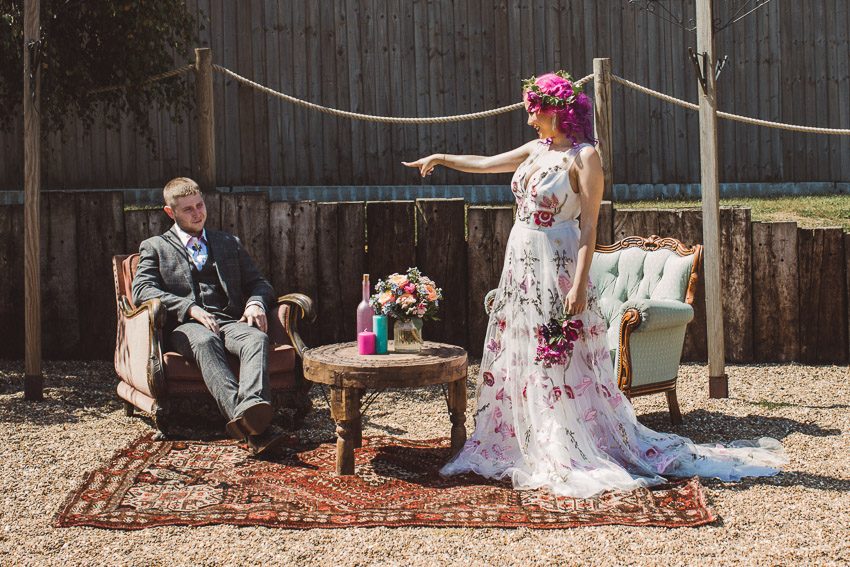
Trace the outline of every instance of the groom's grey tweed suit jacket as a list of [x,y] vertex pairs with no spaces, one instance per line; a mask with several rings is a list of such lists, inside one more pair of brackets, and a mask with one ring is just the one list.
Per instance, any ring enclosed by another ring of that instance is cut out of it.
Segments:
[[[201,305],[200,290],[192,275],[192,262],[187,252],[173,228],[163,234],[146,240],[140,245],[140,257],[132,288],[133,301],[137,305],[152,298],[159,298],[167,310],[166,332],[170,332],[178,325],[190,321],[189,310],[193,304]],[[261,301],[267,311],[274,305],[274,292],[272,287],[255,265],[237,237],[225,232],[206,229],[207,244],[214,257],[220,281],[228,298],[228,305],[225,310],[226,314],[236,319],[242,317],[247,301]]]

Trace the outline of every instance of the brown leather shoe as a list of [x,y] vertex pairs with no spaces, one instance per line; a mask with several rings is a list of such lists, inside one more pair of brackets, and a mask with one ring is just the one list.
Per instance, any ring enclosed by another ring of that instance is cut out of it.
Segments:
[[233,438],[237,440],[242,440],[254,435],[258,435],[266,431],[274,415],[275,409],[269,402],[259,402],[245,410],[242,415],[234,419],[227,423],[226,428],[227,433]]
[[252,435],[247,438],[247,444],[249,453],[253,456],[258,456],[265,453],[278,446],[285,440],[286,436],[280,429],[274,426],[269,426],[263,434],[256,435]]

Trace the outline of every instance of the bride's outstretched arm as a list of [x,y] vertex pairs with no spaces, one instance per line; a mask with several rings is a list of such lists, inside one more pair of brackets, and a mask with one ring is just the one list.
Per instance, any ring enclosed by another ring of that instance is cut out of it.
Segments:
[[405,166],[418,168],[422,176],[429,175],[435,166],[440,165],[461,171],[473,173],[492,173],[513,172],[528,156],[536,140],[534,140],[513,150],[504,153],[491,156],[465,155],[458,155],[441,153],[428,156],[412,162],[401,162]]
[[604,177],[599,156],[595,150],[589,147],[581,150],[575,162],[581,207],[580,224],[580,239],[576,265],[574,284],[567,296],[566,300],[568,312],[572,314],[581,313],[586,307],[586,288],[592,259],[596,244],[598,215],[602,198],[604,183]]

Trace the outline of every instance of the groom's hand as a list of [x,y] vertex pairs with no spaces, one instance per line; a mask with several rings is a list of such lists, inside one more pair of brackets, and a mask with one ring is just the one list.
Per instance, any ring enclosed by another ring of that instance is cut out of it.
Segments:
[[242,317],[239,321],[246,321],[249,326],[254,326],[263,332],[267,332],[267,321],[266,314],[263,308],[256,304],[253,304],[246,307]]
[[189,317],[200,323],[214,333],[218,335],[220,330],[218,323],[213,315],[212,315],[197,305],[192,305],[190,308],[188,313]]

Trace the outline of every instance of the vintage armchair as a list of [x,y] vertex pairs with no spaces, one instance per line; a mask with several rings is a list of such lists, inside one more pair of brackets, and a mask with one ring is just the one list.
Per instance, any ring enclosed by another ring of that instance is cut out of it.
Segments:
[[[694,318],[692,306],[702,257],[702,245],[687,248],[676,239],[653,236],[646,238],[631,236],[611,245],[597,245],[590,271],[590,279],[594,286],[608,327],[607,340],[620,388],[627,397],[666,392],[672,423],[678,425],[682,420],[676,393],[676,383],[687,324]],[[489,313],[495,294],[495,289],[488,294],[485,305]]]
[[[166,437],[171,419],[177,415],[197,416],[206,419],[216,419],[222,415],[208,390],[196,365],[178,353],[165,351],[163,340],[163,328],[166,318],[166,311],[159,299],[149,300],[136,307],[132,301],[131,287],[140,254],[113,256],[113,272],[118,312],[115,363],[115,369],[121,380],[117,387],[117,393],[124,401],[125,415],[132,416],[136,408],[151,414],[157,429],[156,438],[160,439]],[[303,377],[301,359],[306,347],[298,333],[297,320],[303,318],[311,322],[316,319],[313,304],[306,295],[294,293],[279,298],[277,307],[268,316],[270,348],[268,359],[272,400],[274,406],[294,409],[294,425],[298,425],[312,407],[308,393],[310,385]],[[231,367],[238,370],[238,360],[232,356]]]

